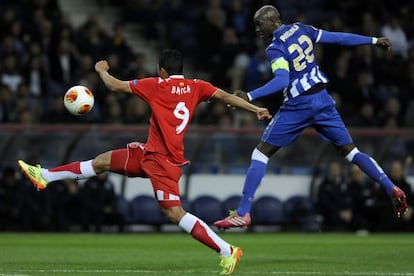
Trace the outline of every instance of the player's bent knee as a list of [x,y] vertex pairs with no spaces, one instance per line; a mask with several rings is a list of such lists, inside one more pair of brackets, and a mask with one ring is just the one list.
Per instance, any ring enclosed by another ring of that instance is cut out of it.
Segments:
[[344,157],[346,157],[352,150],[356,148],[355,144],[351,143],[353,144],[349,144],[338,146],[337,147],[338,152]]
[[95,173],[98,174],[108,171],[110,167],[110,153],[106,152],[106,153],[99,154],[98,156],[93,159],[92,163]]
[[177,224],[180,222],[181,218],[185,215],[186,211],[180,206],[175,206],[177,207],[171,207],[161,208],[161,210],[163,213],[172,223]]

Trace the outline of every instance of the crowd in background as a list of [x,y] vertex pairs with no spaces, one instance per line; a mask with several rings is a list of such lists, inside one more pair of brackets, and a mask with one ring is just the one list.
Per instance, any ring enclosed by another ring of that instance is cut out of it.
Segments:
[[387,172],[391,180],[406,193],[408,205],[408,210],[399,220],[395,215],[393,211],[391,202],[384,189],[370,179],[355,165],[344,164],[340,161],[333,161],[328,163],[326,172],[316,185],[314,195],[315,209],[323,218],[322,226],[325,231],[365,231],[369,232],[414,231],[414,217],[413,208],[414,192],[411,185],[406,176],[406,168],[412,162],[411,157],[404,160],[394,160],[391,164]]
[[[372,36],[388,36],[394,45],[391,52],[379,51],[373,46],[343,47],[328,45],[319,45],[316,49],[321,68],[330,79],[330,90],[346,123],[350,126],[363,127],[413,127],[414,95],[414,24],[411,16],[414,12],[414,4],[410,1],[326,1],[322,0],[300,1],[286,1],[218,0],[200,1],[178,0],[174,1],[158,0],[97,1],[102,4],[119,6],[123,12],[121,21],[115,24],[111,32],[104,30],[98,13],[93,13],[76,29],[71,22],[71,15],[62,12],[57,0],[27,0],[17,1],[5,0],[0,2],[0,52],[4,60],[0,65],[0,122],[5,123],[33,124],[38,123],[85,123],[146,124],[150,110],[139,98],[112,95],[106,91],[93,69],[94,63],[101,59],[108,59],[113,74],[121,79],[131,79],[154,75],[156,70],[148,71],[146,64],[147,56],[139,49],[132,49],[125,36],[125,25],[130,23],[139,24],[144,39],[153,41],[157,51],[164,47],[172,47],[180,49],[186,57],[186,71],[193,77],[204,78],[229,91],[240,89],[248,91],[265,83],[273,77],[268,63],[264,55],[264,45],[255,36],[252,20],[255,10],[264,4],[273,4],[280,9],[283,22],[289,23],[299,21],[332,31],[346,31]],[[213,103],[202,107],[194,120],[194,124],[245,127],[257,126],[257,122],[251,114],[234,112],[222,105]],[[90,115],[80,118],[70,115],[63,109],[62,96],[68,87],[81,83],[95,91],[96,106]],[[281,100],[281,95],[275,95],[259,103],[267,105],[275,113]]]

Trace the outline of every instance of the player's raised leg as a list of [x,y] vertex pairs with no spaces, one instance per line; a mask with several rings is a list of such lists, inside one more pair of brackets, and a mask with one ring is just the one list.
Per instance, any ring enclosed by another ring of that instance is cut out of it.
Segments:
[[[96,175],[95,171],[92,164],[94,160],[81,161],[77,161],[53,168],[49,169],[42,168],[41,165],[30,165],[19,159],[18,164],[21,169],[23,173],[33,184],[38,190],[42,190],[46,188],[50,182],[66,179],[79,179],[88,178]],[[101,155],[96,158],[107,158]]]
[[[89,178],[101,173],[111,170],[111,156],[113,151],[109,151],[98,155],[98,156],[93,159],[84,161],[76,161],[49,169],[43,168],[39,164],[35,165],[30,165],[21,160],[18,161],[18,164],[25,176],[33,183],[35,187],[41,190],[46,188],[49,183],[52,182],[65,179],[82,179]],[[126,151],[126,148],[119,151]]]
[[392,182],[383,170],[373,158],[364,153],[359,151],[358,148],[355,147],[344,157],[349,161],[355,164],[370,177],[384,188],[387,194],[390,196],[396,216],[399,217],[406,212],[407,208],[407,203],[405,193],[398,187]]
[[141,177],[147,177],[145,172],[141,169],[141,160],[143,156],[144,148],[144,144],[139,142],[132,142],[127,145],[127,148],[111,150],[100,154],[93,159],[85,161],[77,161],[53,168],[46,169],[41,167],[41,165],[30,165],[21,160],[18,161],[18,164],[24,174],[33,184],[39,191],[45,189],[50,182],[66,179],[82,179],[89,178],[108,171],[128,176]]

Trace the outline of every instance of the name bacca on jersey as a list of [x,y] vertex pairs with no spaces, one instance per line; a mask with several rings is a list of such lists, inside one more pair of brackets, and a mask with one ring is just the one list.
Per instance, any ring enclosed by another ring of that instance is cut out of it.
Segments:
[[177,86],[173,85],[171,88],[171,93],[174,94],[183,95],[181,94],[191,93],[191,87],[189,85],[185,85],[182,81],[181,83],[180,81],[179,86]]

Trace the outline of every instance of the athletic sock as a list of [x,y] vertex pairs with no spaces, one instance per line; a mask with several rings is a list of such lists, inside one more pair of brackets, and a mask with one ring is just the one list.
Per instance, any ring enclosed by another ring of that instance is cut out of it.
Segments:
[[385,190],[388,195],[391,195],[393,187],[395,186],[389,178],[384,172],[383,170],[374,159],[366,154],[361,152],[355,147],[346,157],[349,161],[355,164],[370,177],[375,181],[381,185]]
[[255,149],[252,154],[252,158],[250,166],[247,172],[243,188],[242,196],[237,212],[238,215],[243,216],[247,213],[250,212],[251,208],[254,198],[255,193],[263,178],[265,174],[268,160],[269,158],[259,151]]
[[188,233],[190,233],[193,238],[199,241],[224,256],[231,256],[232,250],[231,245],[226,242],[222,239],[213,231],[209,228],[205,222],[193,215],[187,212],[180,221],[178,225],[184,230]]
[[66,179],[77,179],[88,178],[96,175],[92,165],[92,160],[87,160],[89,161],[85,161],[79,162],[80,161],[70,163],[50,169],[42,169],[42,176],[45,180],[49,182]]

